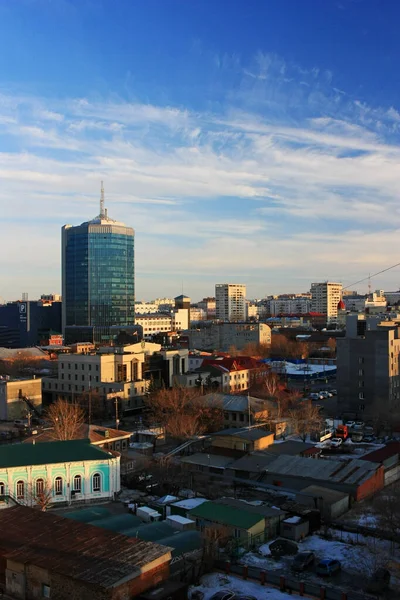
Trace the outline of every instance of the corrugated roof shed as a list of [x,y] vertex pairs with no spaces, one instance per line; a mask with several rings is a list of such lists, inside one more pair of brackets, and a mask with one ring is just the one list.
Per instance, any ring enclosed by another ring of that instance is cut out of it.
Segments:
[[178,556],[200,549],[202,546],[202,538],[200,532],[193,530],[188,531],[184,531],[165,538],[158,540],[158,543],[173,548],[172,553],[172,557]]
[[276,454],[281,454],[294,456],[299,455],[303,452],[312,448],[314,448],[314,444],[293,440],[287,440],[287,441],[271,444],[265,452]]
[[366,460],[372,462],[381,463],[389,458],[393,458],[396,454],[400,454],[400,442],[390,442],[384,447],[373,451],[361,457],[360,456],[360,460]]
[[50,464],[69,462],[97,460],[106,460],[112,458],[112,455],[106,451],[94,446],[87,440],[77,440],[46,442],[38,444],[9,444],[0,446],[0,468]]
[[165,522],[156,522],[145,524],[144,525],[142,521],[140,525],[120,532],[127,536],[131,536],[148,541],[158,541],[162,538],[171,536],[178,530],[172,527],[171,525],[164,521]]
[[109,588],[126,579],[138,577],[143,567],[165,555],[167,561],[171,548],[125,536],[56,515],[52,512],[42,512],[25,506],[17,506],[0,511],[0,548],[3,554],[15,561],[34,565],[53,572],[94,585]]
[[232,464],[228,468],[239,471],[244,471],[256,473],[261,473],[270,464],[276,460],[276,455],[269,455],[265,453],[251,454],[238,459]]
[[208,521],[247,530],[249,529],[261,521],[261,520],[265,518],[258,514],[254,514],[246,509],[239,508],[228,506],[227,505],[209,501],[193,509],[189,513],[189,517],[204,519]]
[[358,485],[370,478],[371,474],[379,468],[379,465],[375,463],[358,459],[351,459],[347,461],[331,461],[319,459],[315,460],[303,457],[281,455],[268,466],[268,474],[287,475],[323,481],[330,481],[340,483]]
[[321,486],[312,485],[302,489],[299,493],[299,495],[303,494],[309,496],[321,498],[325,501],[323,502],[334,503],[343,500],[344,498],[348,498],[348,494],[335,490]]

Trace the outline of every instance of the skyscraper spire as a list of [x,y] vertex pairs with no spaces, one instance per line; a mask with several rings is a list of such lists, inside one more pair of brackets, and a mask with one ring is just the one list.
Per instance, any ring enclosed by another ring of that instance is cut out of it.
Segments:
[[104,192],[103,181],[101,181],[101,187],[100,206],[100,218],[104,218],[105,217],[104,198]]

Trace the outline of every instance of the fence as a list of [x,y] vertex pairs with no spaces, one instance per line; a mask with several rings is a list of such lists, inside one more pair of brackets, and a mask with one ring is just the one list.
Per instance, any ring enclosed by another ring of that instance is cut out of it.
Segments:
[[237,575],[245,579],[250,579],[258,581],[262,585],[269,584],[278,588],[283,592],[294,592],[302,596],[310,596],[320,600],[366,600],[374,598],[362,592],[345,591],[328,585],[321,585],[307,581],[289,578],[275,571],[265,570],[261,570],[256,567],[236,565],[229,562],[217,561],[214,566],[219,570],[223,571],[227,574]]

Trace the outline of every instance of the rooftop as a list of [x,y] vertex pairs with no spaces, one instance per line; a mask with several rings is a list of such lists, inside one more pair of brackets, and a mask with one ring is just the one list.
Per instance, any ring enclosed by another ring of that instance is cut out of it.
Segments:
[[[89,439],[91,444],[96,444],[103,443],[117,439],[130,437],[133,433],[125,431],[96,425],[82,424],[76,434],[76,439]],[[56,440],[53,436],[53,429],[48,429],[23,441],[25,443],[32,443],[33,441],[42,443],[45,442],[55,442]]]
[[261,472],[267,468],[271,463],[275,461],[276,457],[267,453],[257,453],[251,454],[241,457],[232,464],[228,468],[239,471],[245,471],[250,472],[257,473]]
[[265,400],[251,396],[231,395],[227,394],[227,395],[215,393],[205,395],[202,399],[211,404],[214,403],[218,405],[222,404],[224,411],[228,411],[241,412],[248,411],[249,401],[252,409],[261,410],[265,410],[272,404]]
[[313,460],[305,457],[281,455],[268,466],[268,474],[286,475],[300,477],[305,479],[352,485],[359,485],[365,481],[379,468],[378,464],[369,461],[358,459],[350,459],[347,461],[325,460],[319,459]]
[[90,444],[89,439],[84,440],[77,440],[63,441],[45,442],[38,444],[9,444],[0,446],[0,468],[9,468],[23,466],[39,465],[92,460],[98,461],[112,458],[111,454]]
[[254,441],[267,437],[274,436],[272,432],[262,429],[258,428],[248,428],[244,427],[242,428],[232,428],[220,431],[212,434],[213,437],[220,436],[232,436],[247,440]]
[[233,507],[222,503],[209,501],[204,503],[190,511],[189,517],[193,517],[203,519],[221,524],[248,530],[261,521],[264,517],[258,514],[254,514],[250,511],[246,509]]
[[25,506],[16,506],[0,512],[0,546],[7,557],[13,560],[34,565],[67,577],[105,588],[109,588],[125,580],[140,576],[142,569],[150,563],[162,557],[168,559],[171,548],[132,538],[56,515],[52,512],[42,512]]
[[194,508],[202,504],[207,501],[209,501],[205,498],[192,498],[188,499],[182,500],[173,504],[173,506],[181,508],[185,510],[189,510]]
[[273,508],[269,506],[265,505],[253,505],[243,500],[232,498],[226,497],[222,497],[224,498],[218,499],[218,503],[240,509],[251,513],[256,515],[260,515],[266,518],[273,517],[278,517],[287,513],[277,508]]
[[348,494],[331,489],[323,487],[323,486],[312,485],[303,489],[300,493],[305,495],[318,497],[322,498],[325,502],[329,502],[333,503],[341,500],[348,497]]
[[221,455],[210,454],[204,453],[196,453],[190,456],[182,458],[181,461],[186,464],[191,464],[223,469],[227,467],[233,461],[232,457]]
[[400,442],[390,442],[382,448],[373,451],[359,458],[362,460],[366,460],[372,462],[380,463],[396,455],[396,454],[400,454]]
[[304,452],[314,448],[314,444],[293,440],[287,440],[287,441],[276,443],[269,446],[265,451],[266,452],[276,454],[282,454],[294,456],[299,455]]

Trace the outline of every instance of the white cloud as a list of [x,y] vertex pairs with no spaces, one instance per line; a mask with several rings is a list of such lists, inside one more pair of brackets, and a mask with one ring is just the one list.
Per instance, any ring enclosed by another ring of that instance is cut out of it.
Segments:
[[[174,292],[169,286],[180,286],[182,276],[189,281],[194,294],[212,294],[212,282],[226,278],[244,279],[253,295],[279,290],[306,289],[311,279],[332,277],[349,280],[391,263],[400,225],[400,210],[398,203],[400,149],[394,133],[397,110],[370,107],[347,97],[345,93],[330,87],[331,74],[314,69],[305,71],[278,58],[260,54],[244,75],[240,94],[230,94],[230,102],[218,114],[115,100],[68,99],[61,101],[0,95],[0,125],[3,136],[0,164],[2,217],[9,223],[4,241],[9,252],[0,256],[4,290],[1,295],[11,297],[20,291],[16,271],[37,293],[47,291],[33,282],[40,271],[40,285],[52,291],[60,288],[57,273],[59,257],[59,229],[64,222],[78,223],[98,214],[99,181],[104,179],[109,214],[134,226],[137,236],[137,264],[139,294],[145,296]],[[218,57],[220,69],[240,70],[240,63],[237,57]],[[299,92],[299,82],[304,80],[310,90]],[[17,149],[7,152],[7,135]],[[305,109],[301,118],[294,102],[300,102]],[[42,253],[38,240],[46,240],[46,253]],[[169,283],[165,272],[172,274]]]

